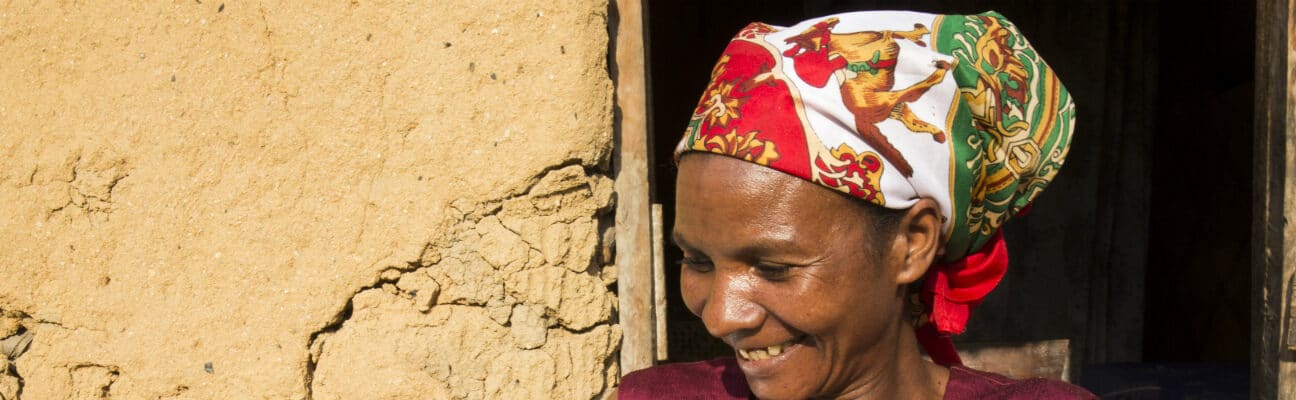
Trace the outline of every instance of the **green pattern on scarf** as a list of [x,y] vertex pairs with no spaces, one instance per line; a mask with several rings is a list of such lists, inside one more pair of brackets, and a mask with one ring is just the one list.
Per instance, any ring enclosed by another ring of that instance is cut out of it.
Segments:
[[[960,101],[952,121],[951,130],[968,130],[971,134],[954,136],[952,141],[953,153],[952,200],[951,231],[944,258],[954,260],[978,249],[1011,217],[1017,214],[1038,195],[1055,176],[1068,150],[1075,119],[1075,108],[1069,92],[1061,85],[1056,76],[1013,25],[998,13],[991,12],[978,15],[939,17],[933,37],[938,52],[955,56],[958,65],[952,72],[960,89]],[[1010,57],[994,57],[999,54],[1010,54]]]

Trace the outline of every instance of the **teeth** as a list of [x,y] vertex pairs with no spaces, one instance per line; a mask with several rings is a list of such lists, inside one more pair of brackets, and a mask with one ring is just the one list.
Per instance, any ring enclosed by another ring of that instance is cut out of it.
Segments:
[[765,348],[748,350],[738,349],[738,352],[741,357],[748,360],[757,361],[780,355],[783,351],[786,345],[784,344],[780,344]]

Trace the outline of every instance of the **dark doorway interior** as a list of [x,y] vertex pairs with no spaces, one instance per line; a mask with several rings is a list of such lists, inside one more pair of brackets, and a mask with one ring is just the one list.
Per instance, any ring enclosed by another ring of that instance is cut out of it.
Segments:
[[[752,20],[785,26],[810,17],[854,10],[903,9],[944,13],[1001,12],[1014,22],[1061,77],[1076,99],[1079,119],[1068,163],[1053,185],[1037,201],[1032,214],[1009,223],[1007,232],[1012,262],[1007,278],[975,313],[968,333],[957,340],[969,342],[1013,342],[1070,338],[1073,374],[1088,367],[1116,363],[1213,363],[1246,361],[1249,336],[1249,276],[1252,110],[1255,16],[1251,3],[1194,5],[1190,2],[1106,0],[1075,2],[965,0],[719,1],[655,0],[648,3],[652,133],[655,146],[655,202],[664,203],[667,233],[673,220],[674,167],[670,156],[715,60],[732,35]],[[671,361],[688,361],[730,354],[683,306],[678,294],[678,269],[668,268]],[[680,258],[677,249],[667,248],[668,261]]]
[[[1251,159],[1252,155],[1255,12],[1251,7],[1227,7],[1189,2],[1162,2],[1158,7],[1164,22],[1157,35],[1162,61],[1156,70],[1158,89],[1151,201],[1144,352],[1145,360],[1172,362],[1230,361],[1246,362],[1250,329],[1249,308]],[[1208,51],[1219,63],[1185,63],[1186,55]]]

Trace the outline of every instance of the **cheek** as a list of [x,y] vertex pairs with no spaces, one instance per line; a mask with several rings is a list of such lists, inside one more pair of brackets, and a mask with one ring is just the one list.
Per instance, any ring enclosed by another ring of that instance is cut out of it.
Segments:
[[710,274],[701,274],[684,267],[681,272],[680,282],[681,294],[686,306],[695,316],[700,316],[703,308],[709,296],[710,280]]
[[841,334],[860,344],[877,341],[891,323],[899,317],[900,300],[896,295],[895,287],[882,282],[865,282],[856,284],[821,297],[813,321],[816,325],[816,329]]
[[831,275],[831,279],[808,279],[797,285],[785,285],[763,292],[762,303],[768,305],[769,311],[794,329],[808,334],[824,334],[840,331],[852,332],[862,329],[872,321],[880,317],[877,295],[879,295],[876,282],[865,282],[840,275]]
[[842,308],[834,304],[835,299],[828,298],[819,293],[790,290],[770,290],[753,300],[765,305],[768,313],[789,329],[808,334],[821,334],[832,330],[832,328],[844,322]]

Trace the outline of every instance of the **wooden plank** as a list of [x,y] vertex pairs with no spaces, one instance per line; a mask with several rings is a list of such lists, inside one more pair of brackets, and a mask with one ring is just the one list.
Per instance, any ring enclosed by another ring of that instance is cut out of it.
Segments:
[[[1295,290],[1291,285],[1296,276],[1296,225],[1286,221],[1296,221],[1296,110],[1292,110],[1296,105],[1296,14],[1296,0],[1288,0],[1281,15],[1283,20],[1279,25],[1285,34],[1280,44],[1285,44],[1279,71],[1284,78],[1275,84],[1284,92],[1285,101],[1281,106],[1283,122],[1281,130],[1284,134],[1286,153],[1284,160],[1286,174],[1284,178],[1284,225],[1283,256],[1280,285],[1284,285],[1286,290],[1278,292],[1279,294]],[[1296,399],[1296,352],[1277,343],[1273,343],[1280,353],[1278,380],[1277,384],[1278,398],[1285,399]],[[1292,304],[1289,296],[1279,296],[1282,300],[1283,313],[1289,315],[1293,313]],[[1287,325],[1288,330],[1296,328]]]
[[959,354],[965,365],[970,368],[997,373],[1016,379],[1040,377],[1065,381],[1069,380],[1070,348],[1068,339],[1060,339],[1019,343],[960,343]]
[[1284,350],[1280,338],[1282,333],[1281,318],[1284,312],[1283,286],[1294,269],[1286,264],[1285,260],[1296,260],[1296,238],[1296,226],[1287,226],[1285,219],[1296,216],[1296,174],[1290,174],[1296,164],[1289,156],[1296,146],[1296,134],[1289,105],[1293,103],[1292,38],[1292,12],[1294,0],[1257,0],[1256,56],[1253,227],[1252,233],[1253,253],[1252,278],[1251,399],[1293,398],[1296,393],[1293,380],[1292,354]]
[[653,295],[655,315],[655,331],[656,361],[666,361],[669,357],[667,336],[667,306],[666,302],[667,294],[666,278],[665,274],[664,249],[662,204],[654,202],[651,206],[652,223],[653,251]]
[[622,330],[620,369],[622,375],[653,365],[655,328],[652,295],[653,288],[649,170],[649,138],[647,122],[643,10],[640,0],[617,0],[614,6],[615,18],[609,18],[609,23],[615,24],[615,65],[613,66],[617,101],[615,177],[617,200],[615,219],[616,227],[616,264],[618,269],[619,322]]

